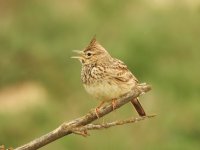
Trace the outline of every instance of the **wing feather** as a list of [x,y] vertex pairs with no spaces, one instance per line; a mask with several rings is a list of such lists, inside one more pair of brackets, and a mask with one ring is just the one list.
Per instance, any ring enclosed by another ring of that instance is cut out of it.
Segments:
[[108,72],[108,74],[110,77],[115,79],[120,82],[130,82],[128,81],[132,80],[136,83],[138,83],[138,81],[136,77],[129,71],[127,66],[120,60],[116,59],[113,59],[111,65],[108,67],[106,72]]

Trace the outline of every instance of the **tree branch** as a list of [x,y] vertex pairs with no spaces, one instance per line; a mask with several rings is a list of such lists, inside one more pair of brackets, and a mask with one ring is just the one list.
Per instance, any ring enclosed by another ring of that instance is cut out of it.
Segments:
[[[121,121],[116,121],[111,123],[96,125],[91,125],[90,123],[98,119],[96,115],[95,110],[92,110],[85,115],[79,118],[73,120],[69,122],[65,122],[59,126],[59,127],[52,131],[26,144],[15,149],[16,150],[34,150],[42,147],[62,137],[70,134],[73,133],[79,134],[84,136],[87,135],[87,130],[99,129],[106,128],[117,125],[121,125],[127,123],[133,123],[137,121],[143,120],[148,117],[152,117],[153,116],[142,117]],[[119,108],[133,99],[151,90],[151,87],[145,83],[141,84],[140,84],[136,87],[129,93],[119,98],[116,102],[116,107],[114,108],[118,109]],[[103,107],[99,109],[98,113],[99,117],[102,117],[109,113],[113,111],[113,109],[112,104],[108,104]]]
[[135,123],[139,121],[141,121],[147,118],[151,118],[157,116],[155,115],[147,115],[149,116],[145,116],[136,118],[132,118],[124,120],[120,120],[107,123],[97,124],[88,124],[84,126],[75,128],[74,127],[71,131],[76,134],[81,135],[85,137],[89,135],[87,131],[90,130],[96,130],[105,129],[115,126],[123,125],[126,124]]

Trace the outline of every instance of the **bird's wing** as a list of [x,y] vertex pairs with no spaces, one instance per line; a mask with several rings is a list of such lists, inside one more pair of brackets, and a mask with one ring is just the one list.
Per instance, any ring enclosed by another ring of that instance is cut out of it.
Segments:
[[108,66],[106,72],[107,72],[109,77],[112,78],[113,78],[119,81],[120,82],[128,82],[132,80],[133,81],[136,83],[138,83],[138,81],[136,77],[129,71],[127,67],[122,61],[117,59],[113,59],[112,62],[109,67]]

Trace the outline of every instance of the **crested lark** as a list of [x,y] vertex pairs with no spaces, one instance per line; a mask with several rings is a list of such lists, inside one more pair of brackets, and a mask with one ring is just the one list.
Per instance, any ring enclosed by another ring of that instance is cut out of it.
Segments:
[[[102,105],[105,102],[111,102],[112,100],[113,109],[115,109],[116,104],[115,99],[131,91],[133,87],[137,85],[138,81],[134,75],[130,72],[125,64],[121,61],[115,58],[111,57],[111,55],[107,52],[105,48],[103,47],[97,42],[95,36],[91,41],[89,45],[82,51],[75,50],[75,52],[79,55],[71,58],[76,58],[80,60],[81,64],[82,64],[81,79],[85,88],[88,93],[97,99],[101,101],[101,103],[96,109],[96,113],[98,118],[98,110]],[[138,100],[138,98],[134,98],[131,102],[137,111],[140,116],[145,116],[146,114]]]

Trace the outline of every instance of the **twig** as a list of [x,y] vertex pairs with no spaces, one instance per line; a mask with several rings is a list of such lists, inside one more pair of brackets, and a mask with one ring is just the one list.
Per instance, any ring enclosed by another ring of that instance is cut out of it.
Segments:
[[71,131],[76,134],[81,135],[85,137],[89,135],[87,131],[90,130],[96,130],[105,129],[115,126],[123,125],[126,124],[135,123],[139,121],[141,121],[145,119],[154,117],[157,115],[149,115],[147,116],[135,118],[132,118],[124,120],[120,120],[107,123],[97,124],[88,124],[82,127],[73,128]]
[[[85,115],[79,118],[73,120],[69,122],[65,122],[59,126],[59,127],[52,131],[26,144],[15,149],[16,150],[34,150],[42,147],[64,136],[74,133],[85,136],[87,135],[87,132],[84,133],[84,132],[75,131],[73,130],[79,127],[83,127],[88,124],[98,119],[94,110],[92,110]],[[119,98],[116,102],[116,107],[114,108],[118,109],[119,108],[130,101],[134,98],[138,97],[138,96],[147,92],[151,90],[151,88],[149,85],[145,84],[141,84],[136,87],[129,93]],[[112,104],[108,104],[101,108],[98,110],[99,117],[101,117],[113,111],[113,109]],[[111,124],[107,126],[112,126],[112,122]],[[137,121],[139,120],[134,120]],[[88,127],[89,129],[89,124]]]

